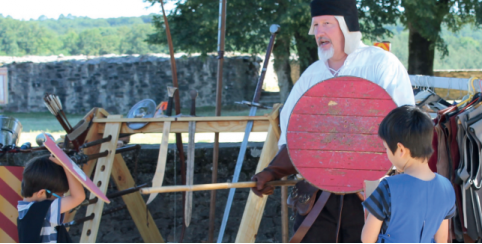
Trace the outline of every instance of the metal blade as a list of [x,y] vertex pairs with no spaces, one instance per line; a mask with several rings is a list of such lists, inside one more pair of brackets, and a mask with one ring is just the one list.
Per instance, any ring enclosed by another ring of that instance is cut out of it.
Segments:
[[[186,185],[191,186],[193,185],[194,171],[195,144],[195,137],[196,123],[196,121],[189,122],[189,139],[187,155],[186,181]],[[192,210],[193,192],[191,191],[186,192],[185,211],[185,224],[187,228],[190,224],[192,214]]]
[[[239,154],[238,155],[237,162],[235,168],[235,172],[233,177],[232,184],[238,182],[240,173],[244,159],[248,142],[249,136],[253,125],[253,121],[248,121],[246,127],[244,136],[243,141],[241,145]],[[225,230],[229,216],[236,189],[232,188],[229,193],[227,202],[224,213],[222,223],[219,234],[217,242],[221,244],[223,239]],[[250,111],[249,116],[254,116],[256,113],[257,107],[251,107]]]
[[[168,152],[168,145],[171,122],[170,121],[166,121],[163,128],[162,137],[156,169],[154,177],[152,181],[152,187],[157,187],[162,186],[163,181],[165,172],[167,156]],[[150,204],[155,198],[158,194],[156,193],[150,195],[147,201],[146,205]]]

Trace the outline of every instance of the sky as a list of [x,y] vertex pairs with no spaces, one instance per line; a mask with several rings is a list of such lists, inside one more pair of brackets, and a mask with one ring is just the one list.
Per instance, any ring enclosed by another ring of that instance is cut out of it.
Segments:
[[[66,16],[70,14],[74,16],[86,16],[92,18],[104,18],[127,17],[131,17],[145,15],[152,13],[161,13],[161,8],[159,2],[151,7],[151,4],[142,0],[0,0],[0,13],[5,17],[10,15],[12,18],[23,20],[37,19],[44,14],[46,17],[56,19],[62,14]],[[169,1],[165,7],[167,11],[174,7],[174,1]]]

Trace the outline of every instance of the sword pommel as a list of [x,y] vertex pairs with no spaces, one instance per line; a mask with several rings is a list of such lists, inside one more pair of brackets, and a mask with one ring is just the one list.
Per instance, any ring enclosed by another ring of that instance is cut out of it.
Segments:
[[280,26],[276,24],[272,24],[270,27],[270,32],[273,34],[278,33],[280,29]]

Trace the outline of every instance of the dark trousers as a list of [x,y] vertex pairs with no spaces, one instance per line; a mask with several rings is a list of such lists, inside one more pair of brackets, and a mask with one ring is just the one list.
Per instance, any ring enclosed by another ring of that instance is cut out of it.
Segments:
[[[335,243],[336,241],[337,226],[340,219],[340,206],[341,196],[339,195],[331,194],[324,208],[305,236],[302,241],[304,243]],[[347,243],[357,243],[361,242],[361,234],[364,223],[364,213],[360,198],[355,194],[346,194],[344,196],[342,213],[341,218],[341,222],[338,240],[340,242]],[[294,221],[294,228],[295,232],[298,229],[305,217],[297,214]],[[321,193],[321,192],[320,190],[317,195],[317,200]]]

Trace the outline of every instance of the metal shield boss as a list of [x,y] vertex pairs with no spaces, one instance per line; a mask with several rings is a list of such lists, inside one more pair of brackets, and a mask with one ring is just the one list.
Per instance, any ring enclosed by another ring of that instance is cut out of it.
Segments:
[[378,136],[378,128],[384,117],[392,110],[397,107],[391,97],[382,87],[370,81],[356,77],[345,76],[330,79],[320,82],[305,92],[295,105],[289,119],[287,134],[287,146],[290,158],[297,171],[310,183],[322,190],[334,193],[354,193],[362,190],[364,180],[377,180],[384,176],[392,166],[387,157],[383,142]]

